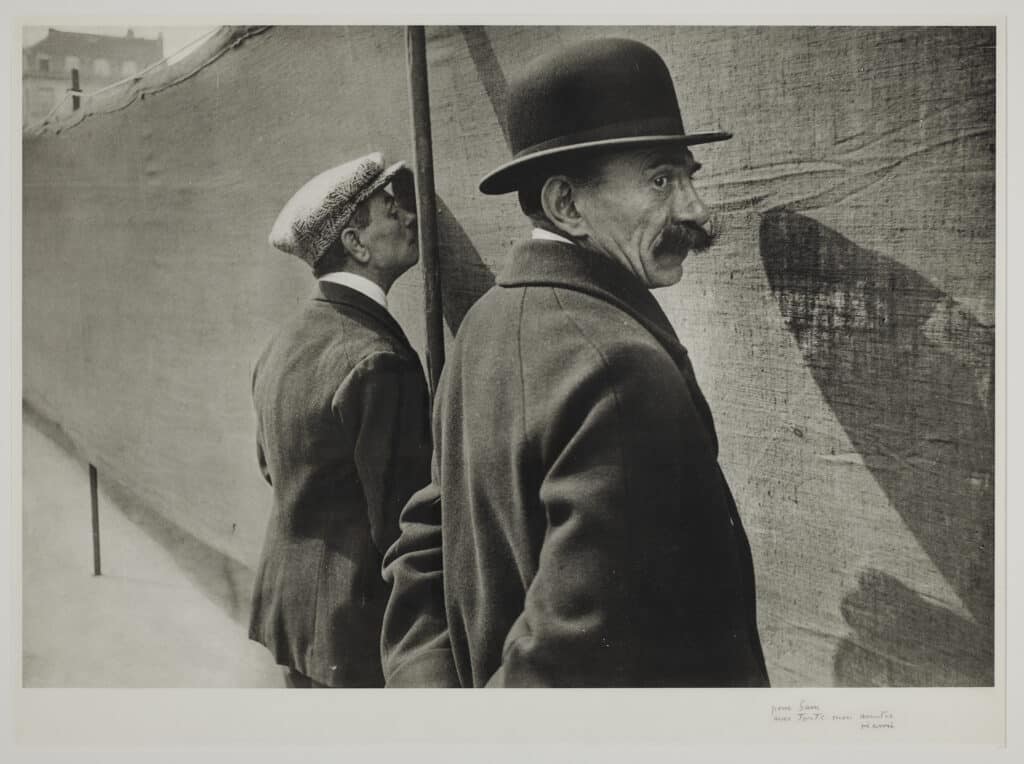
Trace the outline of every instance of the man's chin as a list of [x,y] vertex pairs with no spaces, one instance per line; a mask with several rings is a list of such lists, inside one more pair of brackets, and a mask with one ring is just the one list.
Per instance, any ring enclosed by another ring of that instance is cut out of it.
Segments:
[[649,282],[648,286],[650,289],[672,286],[678,283],[682,277],[682,265],[687,255],[673,254],[675,255],[658,258],[657,264],[658,268],[648,275]]

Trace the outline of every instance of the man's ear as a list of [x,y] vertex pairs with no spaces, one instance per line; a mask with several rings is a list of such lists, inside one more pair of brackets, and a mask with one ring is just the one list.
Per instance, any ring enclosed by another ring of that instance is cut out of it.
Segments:
[[578,238],[589,235],[589,227],[577,207],[577,187],[565,176],[556,175],[548,178],[541,189],[540,198],[541,205],[546,217],[560,229],[570,236]]
[[348,227],[343,229],[340,235],[340,239],[349,257],[359,263],[364,265],[368,263],[370,258],[370,254],[368,250],[361,241],[359,235],[359,229],[352,227]]

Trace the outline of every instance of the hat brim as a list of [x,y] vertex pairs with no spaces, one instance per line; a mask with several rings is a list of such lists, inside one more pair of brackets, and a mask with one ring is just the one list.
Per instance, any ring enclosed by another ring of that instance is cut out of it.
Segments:
[[400,160],[384,169],[374,180],[365,187],[355,196],[353,204],[353,209],[389,183],[397,175],[403,171],[409,171],[405,162]]
[[730,131],[706,131],[697,133],[687,134],[633,136],[592,141],[552,148],[528,154],[513,160],[499,167],[484,177],[479,184],[479,190],[486,195],[498,195],[518,190],[519,183],[522,178],[529,175],[527,171],[543,160],[561,154],[605,147],[613,148],[647,144],[673,143],[684,146],[695,145],[727,140],[733,137]]

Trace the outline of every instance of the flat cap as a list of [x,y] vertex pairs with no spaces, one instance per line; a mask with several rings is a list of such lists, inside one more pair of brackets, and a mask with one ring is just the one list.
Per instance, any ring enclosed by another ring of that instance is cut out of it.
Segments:
[[289,200],[278,215],[270,233],[269,244],[284,252],[295,255],[313,267],[333,243],[349,221],[357,206],[386,185],[400,172],[409,173],[403,161],[385,167],[382,153],[374,152],[325,171],[305,183]]

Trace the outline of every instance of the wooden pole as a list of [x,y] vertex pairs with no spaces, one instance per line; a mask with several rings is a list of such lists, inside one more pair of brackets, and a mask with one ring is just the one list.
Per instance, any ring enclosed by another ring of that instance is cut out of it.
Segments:
[[80,106],[80,98],[79,93],[80,89],[79,84],[79,70],[76,68],[72,68],[71,73],[72,106],[73,111],[78,110]]
[[92,527],[93,553],[94,571],[95,576],[101,575],[100,546],[98,504],[98,474],[95,466],[90,463],[89,468],[91,503]]
[[431,400],[435,394],[439,377],[444,363],[444,334],[440,267],[437,240],[436,203],[434,181],[429,96],[424,27],[411,25],[407,30],[407,49],[410,95],[413,121],[413,137],[419,242],[424,281],[428,377]]

